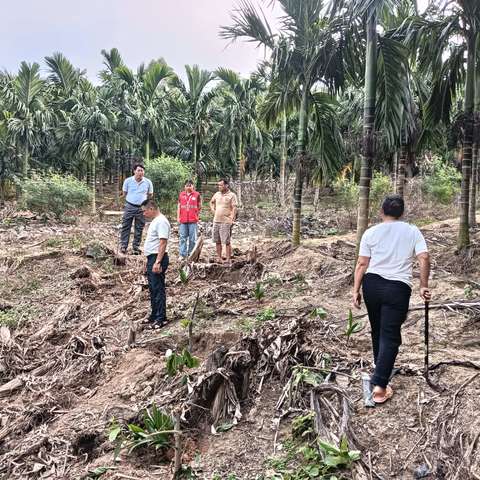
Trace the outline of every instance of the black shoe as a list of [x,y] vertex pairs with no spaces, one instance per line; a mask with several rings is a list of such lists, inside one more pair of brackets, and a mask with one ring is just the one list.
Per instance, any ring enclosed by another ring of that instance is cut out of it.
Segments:
[[127,253],[127,249],[126,247],[122,247],[121,249],[120,247],[120,253],[126,255]]
[[134,248],[132,252],[132,255],[141,255],[142,253],[140,249],[136,248]]

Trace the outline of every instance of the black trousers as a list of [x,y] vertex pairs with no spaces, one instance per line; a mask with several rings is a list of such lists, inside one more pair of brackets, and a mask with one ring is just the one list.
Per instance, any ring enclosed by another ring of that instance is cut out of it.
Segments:
[[151,313],[149,317],[149,320],[154,323],[162,323],[166,322],[166,301],[165,276],[169,263],[169,258],[167,253],[165,253],[161,263],[161,273],[154,273],[152,270],[154,264],[157,258],[157,254],[152,254],[147,257],[147,275],[150,294],[151,306]]
[[372,384],[385,388],[388,384],[401,343],[401,327],[407,316],[411,292],[411,288],[406,284],[400,281],[392,281],[375,274],[368,273],[364,277],[362,284],[364,300],[367,308],[371,329],[371,333],[375,366],[375,371],[371,380]]
[[133,249],[138,250],[141,244],[142,234],[145,224],[145,220],[142,209],[127,202],[125,205],[122,221],[121,236],[121,248],[127,249],[129,241],[132,224],[134,221],[134,228]]

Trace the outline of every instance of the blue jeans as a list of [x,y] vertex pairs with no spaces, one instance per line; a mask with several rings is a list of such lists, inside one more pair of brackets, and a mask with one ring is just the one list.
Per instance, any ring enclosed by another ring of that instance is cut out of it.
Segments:
[[197,223],[181,223],[179,227],[179,255],[182,257],[186,257],[190,255],[195,245],[197,238]]
[[162,260],[161,265],[162,268],[160,273],[154,273],[152,269],[157,257],[156,253],[147,257],[147,275],[150,294],[151,306],[151,313],[148,320],[151,322],[160,324],[166,322],[166,302],[165,279],[165,273],[169,264],[169,258],[167,253],[165,253]]

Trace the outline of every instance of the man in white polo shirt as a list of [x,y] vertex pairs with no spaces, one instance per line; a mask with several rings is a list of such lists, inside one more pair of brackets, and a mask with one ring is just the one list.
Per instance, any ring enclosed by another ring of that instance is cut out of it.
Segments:
[[146,218],[151,220],[148,230],[144,246],[144,253],[147,261],[146,270],[151,300],[151,313],[146,323],[150,324],[153,329],[158,329],[166,324],[166,303],[165,274],[169,264],[169,259],[167,251],[167,246],[170,233],[170,224],[166,217],[160,213],[158,206],[152,199],[145,201],[142,205],[143,214]]
[[151,181],[144,177],[145,170],[143,165],[138,163],[133,166],[133,171],[134,175],[126,179],[123,184],[122,192],[126,200],[122,222],[121,237],[121,252],[125,254],[127,251],[132,224],[134,220],[133,254],[137,255],[140,254],[140,247],[145,221],[141,207],[142,203],[153,196],[153,185]]
[[404,211],[404,199],[396,194],[385,197],[382,207],[382,216],[383,222],[368,229],[364,234],[361,240],[358,260],[355,272],[353,296],[353,305],[360,309],[361,299],[360,289],[361,285],[370,323],[375,370],[370,382],[374,386],[372,398],[377,405],[383,403],[392,397],[393,391],[388,384],[401,343],[401,327],[407,316],[412,288],[412,270],[414,258],[418,260],[420,267],[420,296],[425,301],[430,301],[431,295],[428,287],[430,267],[429,255],[425,239],[417,227],[401,221]]

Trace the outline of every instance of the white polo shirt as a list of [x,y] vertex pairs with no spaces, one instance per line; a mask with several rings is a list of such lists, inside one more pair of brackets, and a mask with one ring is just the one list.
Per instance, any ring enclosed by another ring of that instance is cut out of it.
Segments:
[[167,247],[166,252],[168,249],[168,241],[170,234],[170,230],[171,228],[168,220],[162,213],[160,215],[154,218],[149,225],[144,246],[144,255],[147,256],[153,254],[157,254],[159,247],[160,243],[160,239],[167,239]]

